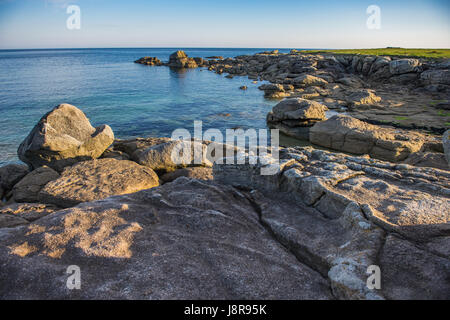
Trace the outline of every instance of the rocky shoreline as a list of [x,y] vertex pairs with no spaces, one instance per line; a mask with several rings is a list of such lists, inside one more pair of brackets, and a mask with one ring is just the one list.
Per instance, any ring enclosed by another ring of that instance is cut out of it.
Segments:
[[[218,145],[225,150],[232,148],[234,157],[246,157],[246,164],[222,164],[206,151],[213,142],[191,140],[189,145],[202,151],[201,164],[174,163],[171,152],[186,141],[157,138],[116,139],[108,124],[94,128],[81,110],[68,104],[57,106],[40,120],[19,147],[18,155],[25,164],[10,164],[0,168],[0,195],[3,200],[0,212],[0,298],[43,299],[450,299],[450,275],[450,159],[449,130],[443,136],[435,134],[444,130],[441,119],[414,117],[411,123],[418,127],[423,119],[434,133],[393,127],[368,124],[364,117],[380,120],[395,108],[377,91],[389,84],[392,93],[400,86],[420,99],[441,98],[449,92],[448,67],[442,67],[445,62],[434,63],[411,59],[319,56],[270,52],[231,59],[191,59],[178,50],[166,64],[153,57],[141,58],[137,63],[178,68],[208,67],[212,71],[271,81],[261,88],[269,98],[284,98],[267,115],[268,124],[291,136],[306,139],[329,150],[320,150],[313,147],[279,147],[279,162],[269,156],[254,163],[248,159],[262,157],[230,146]],[[79,266],[82,273],[82,290],[68,290],[66,268],[71,265]],[[366,284],[367,270],[372,264],[381,268],[381,289],[369,289]],[[261,175],[261,168],[275,166],[275,175]],[[326,119],[325,111],[342,109],[343,113]],[[417,106],[403,107],[410,111]],[[363,83],[374,84],[368,89]]]
[[[288,54],[280,53],[276,50],[252,55],[239,56],[234,58],[217,59],[190,58],[182,51],[176,51],[165,64],[155,57],[145,57],[134,62],[151,65],[162,65],[174,68],[189,68],[204,67],[219,74],[226,74],[230,78],[237,76],[245,76],[253,80],[270,82],[259,87],[267,97],[276,99],[290,97],[302,98],[318,102],[337,112],[342,112],[363,121],[378,125],[383,124],[400,128],[424,130],[441,135],[450,127],[450,68],[449,59],[409,58],[385,56],[369,56],[353,54],[307,54],[294,50]],[[153,59],[157,59],[159,64],[152,64]]]

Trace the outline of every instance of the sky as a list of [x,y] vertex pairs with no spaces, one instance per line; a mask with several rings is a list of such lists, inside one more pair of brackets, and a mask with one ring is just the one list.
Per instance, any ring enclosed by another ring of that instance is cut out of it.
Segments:
[[[199,0],[195,1],[175,0],[0,0],[0,49],[57,48],[163,47],[226,47],[255,48],[380,48],[389,46],[411,48],[450,48],[450,0],[357,0],[346,1],[316,0]],[[68,5],[77,5],[80,9],[80,29],[68,29],[66,22],[71,15],[66,12]],[[367,21],[372,14],[367,14],[367,9],[371,4],[380,8],[379,29],[368,28]]]

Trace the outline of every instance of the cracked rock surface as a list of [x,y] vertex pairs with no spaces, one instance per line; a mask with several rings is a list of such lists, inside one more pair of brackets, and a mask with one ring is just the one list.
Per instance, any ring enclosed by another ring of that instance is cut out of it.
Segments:
[[[335,297],[342,299],[450,299],[450,257],[448,248],[450,239],[450,177],[449,172],[431,168],[422,168],[318,150],[309,147],[286,148],[280,151],[281,163],[275,176],[260,175],[263,165],[214,165],[215,180],[249,191],[249,196],[260,213],[261,221],[275,236],[283,244],[302,262],[327,277]],[[366,269],[372,265],[380,266],[382,286],[380,290],[368,290]]]
[[[57,211],[30,224],[13,228],[0,228],[0,298],[34,299],[39,298],[123,299],[127,298],[142,299],[329,299],[333,298],[329,283],[324,276],[306,264],[302,263],[271,234],[259,221],[259,214],[247,196],[232,187],[182,177],[171,183],[136,193],[83,204],[73,208]],[[81,290],[69,290],[66,286],[67,277],[66,270],[69,265],[78,265],[81,270]]]

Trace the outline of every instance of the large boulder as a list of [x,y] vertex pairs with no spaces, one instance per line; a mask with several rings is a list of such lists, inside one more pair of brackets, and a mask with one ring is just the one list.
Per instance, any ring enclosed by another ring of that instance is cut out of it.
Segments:
[[311,120],[315,120],[320,121],[325,119],[325,112],[327,109],[325,106],[317,102],[299,98],[290,98],[282,101],[275,106],[273,108],[269,118],[272,121],[295,120],[299,120],[299,122]]
[[327,107],[317,102],[300,98],[290,98],[282,101],[273,107],[272,111],[268,113],[267,118],[268,127],[278,129],[285,134],[300,139],[307,140],[309,137],[309,128],[318,122],[326,119],[325,114]]
[[436,85],[440,84],[445,85],[450,85],[450,70],[448,69],[443,69],[435,70],[431,69],[433,70],[427,70],[421,73],[420,76],[421,81],[426,85]]
[[169,59],[168,66],[174,68],[197,68],[198,66],[197,62],[193,58],[189,58],[184,51],[180,50],[178,50],[170,55]]
[[394,60],[389,63],[389,69],[391,74],[393,75],[406,74],[404,73],[416,72],[420,70],[421,62],[417,59],[413,59],[407,58],[409,59],[402,59]]
[[21,160],[28,164],[32,168],[37,168],[46,165],[58,171],[62,171],[64,167],[71,165],[77,162],[97,158],[111,145],[114,140],[114,135],[112,129],[107,125],[102,125],[96,128],[91,125],[88,119],[82,111],[74,106],[67,104],[61,104],[45,115],[41,119],[21,144],[18,150],[18,155]]
[[343,115],[336,115],[327,120],[316,124],[310,129],[310,141],[314,144],[332,149],[360,155],[367,154],[374,158],[395,162],[405,160],[411,153],[420,151],[425,141],[424,137],[420,133],[410,132],[401,133],[397,130],[369,124],[349,116]]
[[58,172],[46,166],[37,168],[28,174],[14,186],[13,191],[13,197],[16,202],[38,202],[39,200],[38,195],[42,188],[49,182],[55,180],[60,176]]
[[388,67],[391,60],[393,60],[389,57],[383,56],[378,56],[374,62],[372,64],[370,69],[369,74],[372,74],[377,72],[381,69],[385,67]]
[[[180,178],[172,183],[129,195],[117,196],[59,211],[40,219],[31,225],[0,232],[0,260],[2,264],[0,275],[0,299],[9,299],[191,299],[333,299],[328,282],[317,272],[301,262],[272,236],[260,222],[258,211],[245,195],[231,187],[184,178]],[[81,272],[81,290],[69,290],[66,285],[69,276],[66,272],[69,265],[77,265]]]
[[186,58],[188,57],[186,53],[182,50],[177,50],[177,51],[173,53],[169,56],[169,60],[173,60]]
[[152,188],[159,185],[159,179],[155,172],[149,168],[144,167],[132,161],[124,160],[118,160],[110,158],[105,158],[81,162],[65,169],[59,178],[48,183],[45,186],[39,193],[39,202],[53,204],[64,208],[77,205],[82,202],[86,202],[96,200],[103,199],[113,195],[118,195],[132,193],[145,189]]
[[[133,160],[142,165],[152,169],[158,172],[169,172],[179,168],[195,165],[212,166],[211,161],[207,158],[206,145],[199,141],[181,140],[174,140],[163,143],[154,145],[147,148],[137,149],[132,155]],[[196,159],[195,155],[199,155],[198,159]]]

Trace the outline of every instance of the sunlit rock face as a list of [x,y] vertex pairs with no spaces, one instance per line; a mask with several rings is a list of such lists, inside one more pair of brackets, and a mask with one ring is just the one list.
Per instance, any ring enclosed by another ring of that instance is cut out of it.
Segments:
[[46,165],[58,171],[62,171],[64,167],[72,165],[76,162],[98,158],[114,141],[114,135],[112,129],[107,125],[102,125],[96,128],[91,125],[89,120],[81,110],[74,106],[67,104],[61,104],[42,117],[38,123],[32,130],[19,147],[18,151],[18,155],[20,159],[34,169]]
[[[231,187],[181,177],[171,183],[155,188],[128,195],[112,197],[104,200],[82,204],[76,207],[55,212],[23,227],[0,229],[0,260],[2,264],[0,275],[0,298],[34,298],[167,299],[331,299],[332,295],[327,281],[317,272],[301,263],[278,242],[271,235],[259,221],[259,214],[246,195]],[[81,290],[69,290],[66,285],[67,279],[66,268],[71,265],[78,265],[81,271]]]

